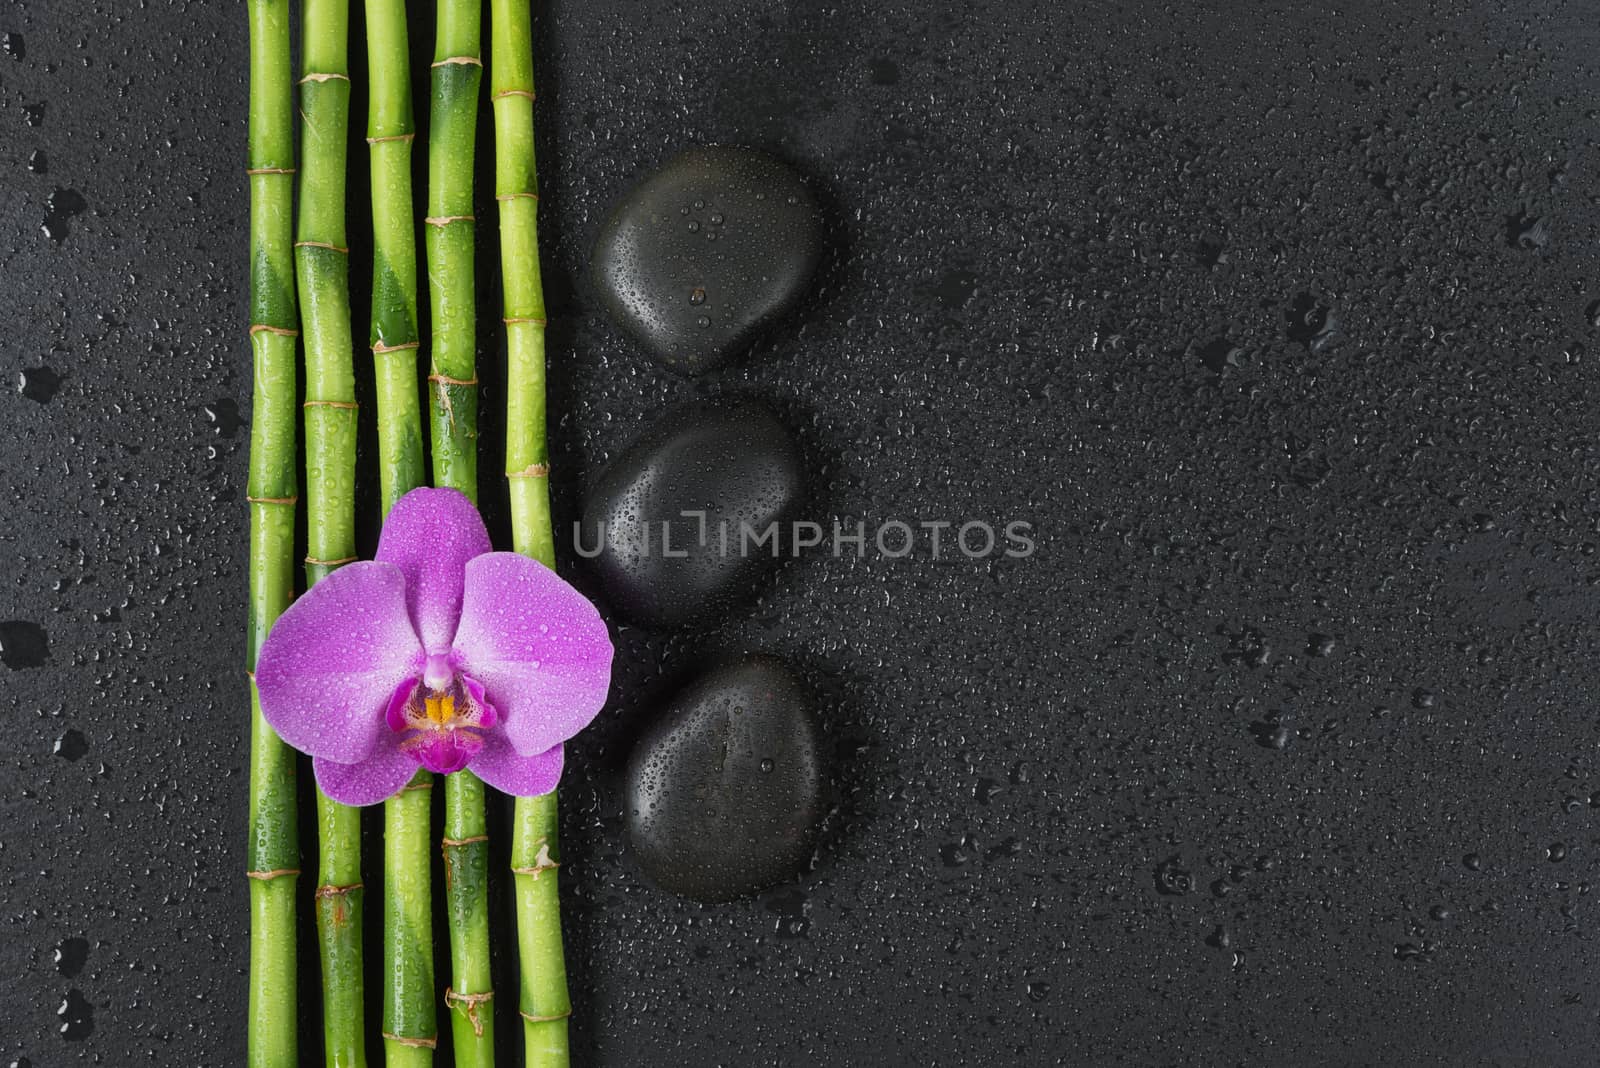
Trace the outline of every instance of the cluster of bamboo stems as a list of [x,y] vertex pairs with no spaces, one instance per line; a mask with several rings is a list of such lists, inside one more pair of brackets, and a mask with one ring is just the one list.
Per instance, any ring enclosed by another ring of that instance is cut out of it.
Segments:
[[[251,339],[255,372],[248,499],[251,515],[249,661],[295,592],[297,338],[303,341],[308,586],[355,558],[357,400],[346,225],[350,0],[301,0],[301,77],[291,73],[290,0],[247,0],[250,40]],[[431,320],[427,392],[434,482],[478,498],[473,185],[475,140],[483,64],[481,0],[438,0],[431,91],[425,226]],[[411,170],[414,129],[405,0],[364,0],[370,77],[368,131],[374,246],[370,343],[374,364],[382,512],[426,478],[419,385],[418,278]],[[495,167],[508,353],[507,471],[515,549],[553,567],[544,405],[544,307],[538,257],[531,28],[528,0],[490,0]],[[251,901],[248,1055],[251,1066],[299,1065],[295,911],[300,855],[296,829],[296,758],[261,720],[252,682],[249,866]],[[437,986],[433,966],[431,857],[432,775],[421,772],[384,806],[382,1034],[386,1064],[430,1064],[437,1041]],[[487,897],[489,851],[483,783],[466,771],[445,777],[443,852],[452,972],[444,996],[458,1065],[492,1065],[494,1039]],[[568,1001],[557,896],[556,800],[554,794],[515,801],[510,859],[514,877],[526,1064],[566,1065]],[[347,1066],[367,1063],[362,932],[363,894],[359,812],[317,794],[317,917],[326,1064]],[[296,169],[293,114],[298,81],[302,161]]]

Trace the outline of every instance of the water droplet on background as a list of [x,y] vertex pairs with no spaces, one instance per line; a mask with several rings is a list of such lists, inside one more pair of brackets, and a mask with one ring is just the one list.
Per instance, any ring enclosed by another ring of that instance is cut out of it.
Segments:
[[13,620],[0,623],[0,663],[13,670],[43,667],[50,654],[47,632],[40,625],[27,621]]

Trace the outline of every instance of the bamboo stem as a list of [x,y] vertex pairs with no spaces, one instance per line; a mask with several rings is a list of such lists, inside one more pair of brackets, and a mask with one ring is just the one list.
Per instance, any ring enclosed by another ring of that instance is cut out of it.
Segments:
[[446,776],[445,834],[441,847],[445,863],[446,897],[452,960],[452,980],[446,1003],[451,1016],[454,1053],[457,1065],[492,1065],[494,1032],[492,983],[488,945],[488,839],[485,818],[485,785],[475,776],[465,771]]
[[[473,174],[478,102],[481,80],[481,0],[437,0],[434,62],[431,69],[429,176],[426,234],[433,336],[429,395],[435,485],[459,490],[477,500],[477,418],[473,190]],[[445,779],[445,822],[446,900],[452,964],[449,1004],[456,1064],[484,1068],[494,1064],[492,996],[487,895],[487,843],[483,783],[467,770]]]
[[418,327],[418,283],[411,163],[414,135],[408,35],[404,0],[365,0],[370,85],[368,129],[374,240],[371,333],[377,384],[379,473],[383,514],[402,496],[425,481],[422,423],[417,376],[421,348]]
[[[355,556],[355,444],[357,423],[349,299],[345,201],[349,101],[347,0],[303,0],[300,99],[302,141],[298,227],[295,258],[304,333],[308,543],[306,578],[309,587]],[[323,1028],[326,1065],[342,1068],[365,1065],[360,824],[359,810],[336,803],[317,791],[319,862],[315,906],[323,985]]]
[[553,792],[541,796],[516,799],[513,820],[511,860],[515,886],[521,983],[519,1009],[524,1023],[525,1063],[530,1068],[555,1068],[567,1065],[570,1059],[568,1021],[572,1007],[566,980],[557,877],[560,864],[557,794]]
[[[369,78],[368,144],[371,177],[374,248],[371,340],[376,374],[381,508],[384,516],[401,496],[424,483],[423,434],[416,368],[421,349],[417,321],[417,271],[410,158],[414,136],[406,5],[403,0],[365,0]],[[431,922],[432,894],[428,849],[431,823],[431,774],[420,770],[403,792],[385,802],[384,982],[382,1024],[386,1063],[391,1066],[430,1065],[437,1039]]]
[[437,1034],[431,924],[432,898],[428,843],[433,775],[420,770],[408,786],[385,803],[385,865],[384,966],[387,981],[384,993],[383,1034],[388,1066],[431,1065]]
[[473,174],[478,100],[481,81],[481,0],[438,0],[434,60],[431,72],[429,166],[426,229],[432,335],[429,389],[435,485],[458,488],[476,501],[477,417],[473,189]]
[[[554,542],[548,490],[549,460],[546,423],[546,317],[537,241],[538,190],[534,136],[533,54],[529,5],[521,0],[491,0],[491,98],[494,111],[496,184],[508,353],[506,472],[511,506],[514,549],[554,569]],[[516,799],[513,818],[512,865],[515,882],[521,982],[519,1008],[524,1023],[525,1063],[536,1068],[556,1068],[570,1063],[568,1020],[571,1009],[564,962],[557,877],[559,854],[557,797],[554,792],[540,797]]]
[[[288,0],[249,0],[250,76],[248,154],[250,197],[250,333],[254,378],[248,488],[250,507],[249,602],[247,665],[251,672],[268,631],[293,598],[294,569],[296,342],[298,322],[293,284],[292,239],[294,154]],[[294,755],[263,721],[252,675],[251,743],[247,861],[251,912],[247,1059],[251,1068],[292,1068],[297,1062],[295,887],[299,864]]]

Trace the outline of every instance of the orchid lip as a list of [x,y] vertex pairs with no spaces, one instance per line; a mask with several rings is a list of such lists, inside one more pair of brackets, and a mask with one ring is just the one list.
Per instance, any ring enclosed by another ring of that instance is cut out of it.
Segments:
[[399,748],[433,773],[448,774],[462,769],[481,751],[485,743],[484,732],[499,724],[499,712],[487,700],[483,687],[473,678],[448,667],[447,657],[430,656],[422,677],[407,680],[395,691],[386,714],[389,727],[400,735]]

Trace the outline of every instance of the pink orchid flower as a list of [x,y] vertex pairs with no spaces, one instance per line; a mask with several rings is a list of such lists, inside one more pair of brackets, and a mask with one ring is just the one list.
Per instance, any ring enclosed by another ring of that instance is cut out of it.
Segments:
[[467,768],[501,792],[527,797],[554,790],[562,771],[564,743],[598,715],[608,691],[613,649],[604,623],[593,605],[543,564],[514,553],[493,552],[481,516],[466,497],[453,489],[413,490],[394,505],[386,521],[375,560],[348,564],[314,586],[279,618],[260,652],[256,676],[263,716],[288,745],[312,756],[317,785],[332,799],[350,805],[372,805],[400,791],[420,768],[443,774]]

